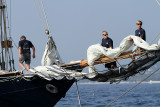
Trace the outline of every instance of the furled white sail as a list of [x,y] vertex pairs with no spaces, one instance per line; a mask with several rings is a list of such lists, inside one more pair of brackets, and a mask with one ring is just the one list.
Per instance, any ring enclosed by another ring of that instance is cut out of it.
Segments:
[[160,50],[156,50],[158,51],[148,51],[144,54],[130,63],[128,64],[124,67],[120,67],[115,69],[111,69],[110,71],[106,72],[107,71],[101,72],[96,72],[90,73],[78,72],[75,70],[70,70],[64,69],[64,68],[57,65],[43,66],[39,66],[29,70],[25,70],[23,71],[24,77],[29,78],[31,78],[35,76],[36,75],[41,77],[47,80],[51,80],[53,79],[60,80],[64,79],[63,80],[67,79],[68,80],[75,80],[88,79],[92,81],[106,82],[107,81],[112,83],[117,81],[118,82],[122,80],[126,80],[127,78],[136,74],[147,69],[148,69],[155,64],[160,61]]
[[[131,35],[127,37],[123,39],[123,40],[120,44],[120,46],[114,49],[111,49],[103,47],[99,44],[93,45],[89,47],[87,52],[88,60],[88,64],[91,71],[89,71],[89,73],[78,72],[73,70],[69,70],[62,67],[56,64],[44,66],[40,66],[33,68],[35,69],[25,70],[23,71],[24,77],[31,78],[36,75],[37,75],[44,78],[45,79],[50,80],[54,79],[59,80],[65,79],[72,80],[78,79],[77,80],[83,79],[87,79],[95,81],[112,81],[113,77],[112,79],[113,75],[117,80],[117,77],[129,76],[138,73],[137,71],[145,70],[152,66],[157,62],[160,61],[160,41],[156,44],[150,45],[146,42],[140,38],[136,36]],[[94,68],[93,64],[95,60],[99,58],[103,55],[107,56],[111,58],[115,58],[117,57],[123,52],[130,48],[133,43],[135,43],[135,45],[148,51],[142,56],[137,59],[124,67],[120,67],[116,69],[106,72],[93,72]],[[55,50],[54,45],[48,45],[53,42],[50,41],[52,41],[51,38],[50,38],[47,44],[46,49],[44,55],[44,60],[43,58],[44,64],[49,64],[56,63],[57,59],[59,63],[59,61],[56,56],[56,54],[51,54],[55,52]],[[132,39],[134,40],[130,40],[130,36]],[[46,62],[44,61],[48,61],[51,63]],[[51,58],[51,55],[53,59],[49,59]],[[154,51],[154,50],[158,50],[159,51]],[[127,77],[123,78],[125,79]]]
[[61,63],[62,62],[58,53],[54,42],[52,38],[53,37],[49,37],[48,41],[47,42],[45,50],[41,61],[42,66],[44,66],[56,64],[57,65]]
[[[113,49],[104,47],[99,44],[96,44],[89,47],[87,51],[87,56],[89,68],[89,72],[91,73],[96,71],[95,70],[94,65],[93,65],[95,60],[99,59],[102,55],[105,56],[106,56],[113,59],[113,58],[117,58],[121,53],[127,50],[131,47],[133,43],[138,47],[142,48],[148,51],[155,50],[156,50],[160,49],[160,42],[159,40],[158,44],[149,45],[149,44],[139,37],[132,35],[130,35],[123,39],[119,46],[119,47]],[[130,40],[130,36],[132,39],[134,40]]]

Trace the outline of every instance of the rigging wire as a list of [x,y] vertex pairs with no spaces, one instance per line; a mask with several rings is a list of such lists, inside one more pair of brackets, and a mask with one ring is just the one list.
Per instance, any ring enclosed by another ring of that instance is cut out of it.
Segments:
[[160,34],[160,31],[156,36],[151,42],[150,45],[155,41]]
[[[52,37],[49,32],[50,32],[50,28],[48,22],[46,13],[44,8],[43,1],[41,0],[41,4],[39,0],[37,0],[37,3],[36,0],[33,0],[37,11],[39,15],[40,21],[41,19],[41,24],[45,32],[48,36],[48,37]],[[58,49],[57,49],[54,41],[53,41],[55,48],[57,57],[58,57],[61,62],[62,62],[62,59],[59,54]],[[39,10],[41,11],[38,11]]]
[[[7,7],[8,9],[7,5],[5,9],[6,16],[8,28],[9,29],[5,32],[7,33],[8,31],[9,37],[10,38],[6,38],[6,41],[9,41],[7,40],[12,41],[11,36],[11,4],[12,6],[11,0],[10,1],[10,19],[9,16],[7,9],[8,11]],[[13,70],[15,70],[14,63],[13,53],[12,48],[13,48],[12,45],[9,49],[7,46],[8,57],[9,59],[10,71],[12,71],[12,67],[13,67]],[[6,4],[6,0],[5,0],[5,4]],[[5,20],[5,19],[4,18],[4,20]],[[6,35],[7,35],[7,34],[6,33]],[[7,44],[6,43],[6,45],[7,45]],[[7,63],[8,63],[8,62],[7,61]],[[12,63],[12,64],[11,65],[11,63]],[[12,65],[13,65],[14,66],[12,66]]]
[[[33,0],[38,14],[41,21],[41,24],[45,32],[47,29],[49,32],[49,26],[47,18],[44,7],[43,2],[42,0],[41,0],[41,4],[39,1],[40,0],[37,0],[37,3],[36,0]],[[40,10],[40,11],[39,12],[39,10]]]
[[43,18],[42,20],[41,15],[39,11],[38,10],[38,6],[37,8],[36,2],[37,1],[33,0],[37,11],[39,17],[41,21],[41,24],[44,30],[46,30],[45,27],[45,26],[43,22]]
[[42,9],[43,11],[46,22],[47,26],[47,28],[50,32],[50,30],[47,18],[46,13],[44,8],[43,1],[41,0]]
[[134,86],[121,95],[117,98],[111,102],[105,107],[108,107],[112,105],[110,104],[112,104],[118,100],[126,94],[135,88],[139,85],[144,81],[154,74],[160,70],[160,68],[159,68],[153,72],[142,80]]
[[40,11],[42,18],[43,21],[45,26],[45,30],[47,27],[47,22],[44,15],[44,10],[42,10],[42,7],[40,3],[39,4],[39,0],[37,0]]
[[76,82],[77,93],[78,97],[79,105],[81,107],[81,102],[79,92],[77,81],[76,79],[75,84]]
[[[1,54],[2,60],[1,65],[1,69],[4,69],[4,52],[2,51],[4,51],[2,47],[1,49]],[[3,40],[3,30],[2,26],[0,26],[1,30],[1,43]],[[0,1],[2,5],[3,4],[2,0]],[[1,12],[2,15],[2,9],[0,10]],[[1,20],[2,20],[2,19],[1,18]],[[2,25],[2,22],[1,23]]]
[[[156,38],[160,35],[160,31],[155,38],[154,38],[150,44],[151,45]],[[160,2],[157,0],[155,0],[159,6],[160,6]]]
[[157,0],[156,1],[159,6],[160,6],[160,2]]
[[10,0],[10,30],[9,33],[11,38],[11,20],[12,22],[11,17],[12,14],[11,13],[12,13],[11,8],[12,8],[11,5],[12,7],[11,2],[12,4],[11,0]]
[[[6,29],[6,14],[5,13],[6,13],[6,8],[3,8],[1,10],[2,11],[3,25],[4,26],[4,29],[3,30],[4,30],[5,60],[6,61],[6,65],[5,66],[4,69],[7,69],[8,70],[8,58],[7,55],[9,55],[8,52],[9,51],[7,47],[7,29]],[[1,3],[3,7],[3,3]],[[5,67],[7,67],[5,68]],[[1,1],[2,2],[2,1]],[[10,56],[9,56],[10,57]],[[9,59],[10,59],[10,58]]]
[[115,60],[118,64],[121,68],[122,66],[119,62],[119,61],[115,59]]

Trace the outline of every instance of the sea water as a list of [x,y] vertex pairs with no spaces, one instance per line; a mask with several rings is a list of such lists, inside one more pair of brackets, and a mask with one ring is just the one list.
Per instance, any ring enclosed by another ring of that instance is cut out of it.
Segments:
[[[114,100],[136,84],[134,83],[125,83],[121,84],[78,84],[79,89],[79,93],[82,107],[106,107],[110,102]],[[121,98],[110,106],[111,107],[160,107],[160,84],[158,83],[151,84],[147,83],[142,83]],[[65,97],[59,101],[55,107],[79,107],[78,99],[77,94],[76,85],[74,84],[67,93]]]

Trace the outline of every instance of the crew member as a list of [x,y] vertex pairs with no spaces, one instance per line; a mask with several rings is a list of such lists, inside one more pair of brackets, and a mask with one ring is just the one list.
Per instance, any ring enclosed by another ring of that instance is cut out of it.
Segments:
[[26,68],[27,70],[30,69],[31,57],[30,47],[31,49],[32,47],[33,52],[33,56],[32,57],[35,58],[35,48],[31,41],[25,39],[27,38],[23,35],[20,37],[19,46],[19,63],[18,61],[19,66],[23,68],[24,70],[25,68],[25,66],[23,64],[24,60],[26,64]]
[[[108,37],[108,32],[106,31],[102,31],[102,35],[103,37],[101,45],[104,47],[109,48],[113,48],[113,40],[112,39]],[[117,67],[116,64],[115,60],[114,62],[109,63],[105,64],[105,67],[109,69],[107,70],[111,70],[111,68],[113,68]]]
[[136,23],[137,27],[137,30],[135,32],[135,36],[139,36],[141,38],[146,41],[146,36],[145,31],[142,27],[142,21],[138,20]]
[[[141,38],[145,41],[146,41],[146,35],[145,31],[142,27],[142,21],[138,20],[136,23],[137,27],[137,30],[135,32],[135,36],[137,36]],[[135,60],[135,56],[133,54],[132,56],[132,60]],[[143,51],[143,49],[139,48],[138,49],[139,52]],[[141,55],[141,53],[138,54]]]

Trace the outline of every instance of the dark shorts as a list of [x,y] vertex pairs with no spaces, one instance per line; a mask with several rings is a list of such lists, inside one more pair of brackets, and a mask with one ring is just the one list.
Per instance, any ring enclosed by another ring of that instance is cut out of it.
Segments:
[[27,54],[22,54],[22,58],[19,58],[19,62],[23,63],[25,61],[26,64],[30,64],[31,62],[31,54],[29,53],[25,53]]
[[117,67],[116,62],[117,61],[105,64],[105,68],[111,68],[113,65],[113,67]]

